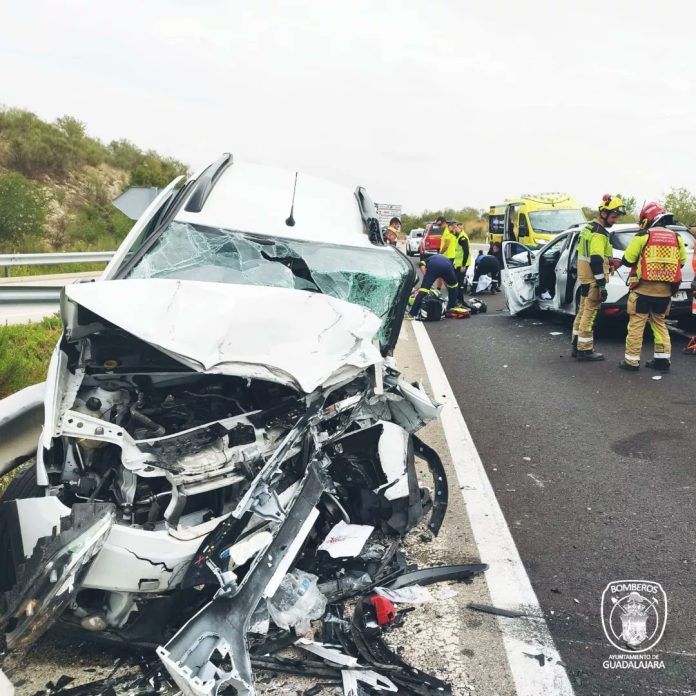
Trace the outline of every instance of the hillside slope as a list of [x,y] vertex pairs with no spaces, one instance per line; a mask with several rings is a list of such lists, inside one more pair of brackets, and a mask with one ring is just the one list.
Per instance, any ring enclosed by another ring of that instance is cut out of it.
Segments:
[[129,186],[163,187],[179,174],[186,173],[186,166],[177,160],[162,156],[151,150],[145,151],[126,140],[113,141],[107,144],[87,135],[85,124],[67,115],[49,124],[28,111],[0,108],[0,253],[19,252],[44,252],[68,250],[109,250],[115,248],[133,223],[111,205],[111,201]]

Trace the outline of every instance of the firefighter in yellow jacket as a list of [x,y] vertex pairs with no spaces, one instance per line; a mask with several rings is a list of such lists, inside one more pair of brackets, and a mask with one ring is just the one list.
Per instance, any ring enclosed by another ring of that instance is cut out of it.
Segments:
[[622,264],[632,267],[629,279],[630,291],[627,306],[629,321],[624,360],[620,362],[619,367],[630,372],[639,370],[644,330],[646,323],[650,324],[654,340],[654,358],[645,363],[647,367],[664,372],[670,370],[671,342],[665,320],[669,313],[672,294],[679,288],[681,281],[681,269],[687,258],[684,242],[679,234],[664,226],[674,224],[673,216],[657,203],[649,202],[642,208],[640,215],[640,231],[632,240],[624,252]]
[[578,277],[580,284],[580,301],[578,311],[573,326],[573,356],[580,361],[599,361],[604,359],[603,354],[594,351],[593,330],[596,317],[602,302],[607,298],[606,284],[609,273],[608,259],[612,256],[613,251],[609,239],[607,228],[615,224],[619,216],[626,214],[625,206],[619,197],[606,194],[603,198],[597,219],[588,223],[580,233],[578,247]]

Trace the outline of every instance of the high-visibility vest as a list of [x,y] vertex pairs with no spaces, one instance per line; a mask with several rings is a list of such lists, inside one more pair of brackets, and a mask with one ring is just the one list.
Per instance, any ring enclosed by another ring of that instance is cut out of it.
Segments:
[[639,261],[632,269],[630,276],[630,284],[633,288],[637,286],[640,280],[647,281],[670,283],[677,288],[682,280],[679,244],[676,232],[663,228],[653,228],[648,233],[648,238],[641,253]]
[[[455,235],[450,230],[448,226],[444,226],[441,238],[440,247],[439,252],[452,261],[455,258],[457,242]],[[449,246],[447,250],[444,249],[449,239],[450,241]]]
[[458,236],[455,243],[456,245],[454,260],[454,264],[456,268],[461,268],[464,264],[464,249],[460,243],[460,239],[462,238],[466,239],[469,244],[469,256],[467,260],[466,266],[470,266],[472,261],[471,254],[471,250],[470,241],[468,235],[464,230]]

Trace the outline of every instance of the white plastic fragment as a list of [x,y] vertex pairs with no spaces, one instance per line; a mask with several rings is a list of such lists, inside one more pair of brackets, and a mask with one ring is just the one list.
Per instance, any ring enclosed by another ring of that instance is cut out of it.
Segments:
[[394,692],[398,690],[395,684],[386,677],[372,670],[353,670],[347,669],[341,671],[342,677],[343,688],[345,696],[358,696],[358,682],[362,682],[376,690]]
[[323,659],[345,667],[358,667],[358,662],[357,658],[343,653],[333,648],[327,647],[321,643],[317,642],[301,637],[294,643],[299,647],[322,658]]
[[366,542],[375,528],[370,525],[361,525],[347,524],[343,521],[339,521],[329,533],[318,549],[327,551],[332,558],[336,558],[355,557],[360,554]]
[[662,376],[658,375],[652,377],[653,380],[661,380],[662,378]]
[[563,332],[553,331],[549,333],[551,334],[549,335],[556,336],[563,335]]
[[14,696],[15,690],[13,685],[1,669],[0,670],[0,696]]
[[419,585],[413,585],[406,587],[397,589],[393,589],[382,587],[376,587],[375,592],[380,595],[385,597],[395,603],[419,604],[433,602],[434,598],[428,589]]

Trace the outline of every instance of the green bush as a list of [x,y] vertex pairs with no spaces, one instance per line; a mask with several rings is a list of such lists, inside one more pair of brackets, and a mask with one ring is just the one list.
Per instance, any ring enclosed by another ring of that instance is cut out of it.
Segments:
[[133,221],[109,204],[102,205],[90,204],[81,209],[67,221],[65,236],[70,242],[70,249],[74,251],[99,250],[106,251],[115,250],[131,228]]
[[130,185],[135,186],[154,187],[163,188],[173,180],[176,176],[186,173],[186,167],[182,163],[170,158],[163,158],[151,151],[143,155],[141,162],[132,170],[130,180]]
[[19,174],[0,175],[0,248],[5,253],[20,251],[28,239],[40,236],[43,232],[48,210],[48,196],[40,187]]
[[403,234],[408,235],[413,228],[425,227],[427,223],[433,221],[438,217],[442,216],[449,220],[456,220],[463,223],[467,231],[477,229],[474,223],[481,222],[481,228],[484,230],[485,226],[482,222],[483,211],[470,207],[465,207],[461,209],[454,209],[450,208],[434,211],[427,210],[419,215],[415,215],[403,214],[401,217]]

